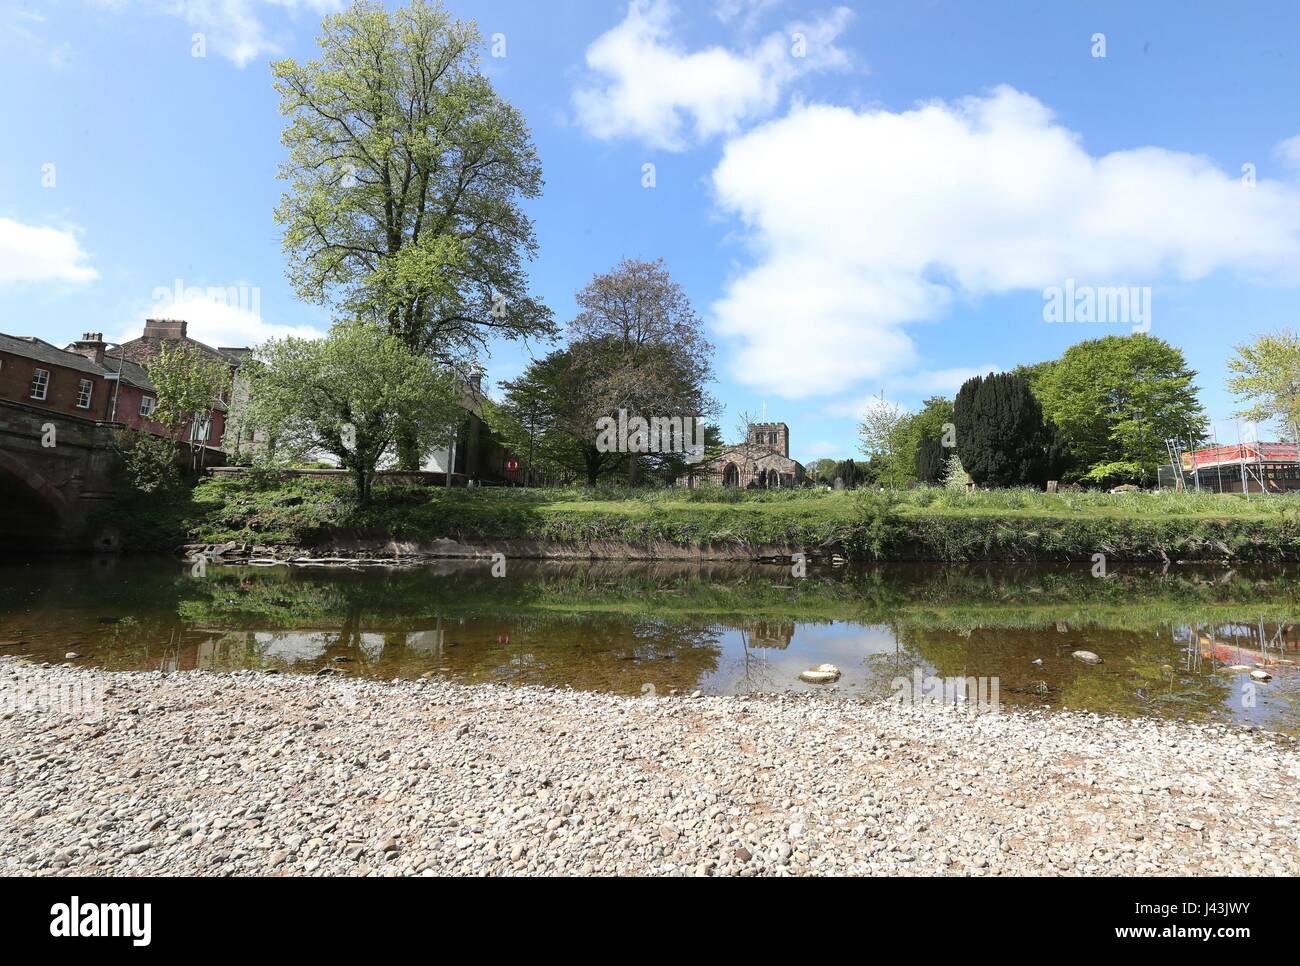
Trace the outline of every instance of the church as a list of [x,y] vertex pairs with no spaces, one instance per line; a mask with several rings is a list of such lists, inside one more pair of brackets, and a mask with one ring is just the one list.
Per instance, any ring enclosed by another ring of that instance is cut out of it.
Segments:
[[789,457],[789,427],[781,422],[752,423],[748,429],[748,437],[744,442],[727,446],[718,456],[708,462],[691,479],[681,478],[679,485],[692,486],[698,478],[728,487],[753,488],[786,488],[802,485],[805,479],[805,471],[803,465]]

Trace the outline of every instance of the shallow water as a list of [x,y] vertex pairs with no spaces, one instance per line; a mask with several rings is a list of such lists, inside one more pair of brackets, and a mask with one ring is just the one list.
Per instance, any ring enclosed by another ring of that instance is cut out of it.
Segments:
[[[797,579],[786,566],[509,562],[506,577],[492,577],[489,562],[443,562],[406,569],[212,567],[197,575],[189,563],[157,558],[102,558],[91,560],[0,564],[0,653],[57,661],[114,669],[217,670],[260,667],[312,673],[328,666],[351,676],[414,678],[431,671],[459,681],[539,684],[635,694],[692,691],[731,693],[837,689],[838,695],[869,697],[936,695],[933,678],[980,678],[975,695],[1012,705],[1237,722],[1300,734],[1300,573],[1287,569],[1117,568],[1106,579],[1093,578],[1089,566],[887,566],[814,569]],[[798,673],[825,662],[843,672],[836,686],[803,684]],[[1232,667],[1267,668],[1272,680],[1259,683]],[[1075,650],[1093,651],[1104,663],[1089,666],[1071,656]]]

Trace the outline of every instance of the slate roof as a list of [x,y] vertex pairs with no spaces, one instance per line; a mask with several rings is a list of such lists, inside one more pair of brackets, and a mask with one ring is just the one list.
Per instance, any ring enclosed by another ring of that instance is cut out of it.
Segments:
[[239,354],[243,352],[248,352],[252,350],[229,348],[221,349],[215,348],[192,338],[187,335],[183,338],[162,340],[153,337],[147,338],[142,336],[131,339],[123,343],[128,349],[139,344],[149,345],[165,342],[169,344],[176,343],[188,345],[211,357],[234,366],[241,366],[245,358]]
[[28,336],[18,337],[0,333],[0,351],[5,351],[19,356],[100,376],[105,375],[105,369],[84,356],[61,349],[36,337]]
[[706,465],[720,464],[727,461],[729,457],[738,456],[741,462],[749,462],[769,466],[774,464],[788,468],[803,467],[801,463],[774,450],[754,444],[746,447],[743,443],[724,447],[712,460],[707,461]]
[[129,359],[123,360],[110,354],[106,354],[104,366],[109,372],[114,374],[121,370],[123,381],[138,388],[152,392],[156,392],[156,388],[143,367]]

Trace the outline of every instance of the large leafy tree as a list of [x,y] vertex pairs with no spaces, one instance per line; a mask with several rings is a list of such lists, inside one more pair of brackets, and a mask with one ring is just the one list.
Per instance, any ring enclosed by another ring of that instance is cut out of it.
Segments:
[[[946,427],[953,422],[953,402],[941,396],[926,398],[919,412],[906,414],[897,424],[890,436],[890,455],[881,474],[882,482],[903,485],[916,481],[931,483],[939,479],[939,470],[935,469],[936,461],[941,465],[949,453],[938,456],[933,452],[935,447],[941,448],[946,436]],[[926,451],[923,462],[921,451],[924,446]]]
[[210,412],[227,397],[233,382],[231,366],[186,343],[162,343],[158,353],[147,360],[144,366],[156,390],[157,404],[151,418],[168,428],[169,448],[174,451],[177,438],[185,431],[189,441],[192,462],[197,462],[204,451],[205,438],[196,438],[195,427],[207,428]]
[[1025,377],[1010,373],[991,373],[984,377],[974,377],[961,386],[954,403],[954,423],[960,464],[976,484],[995,486],[1017,486],[1043,483],[1052,472],[1052,432],[1044,418],[1042,408],[1031,392]]
[[551,460],[547,448],[557,421],[550,388],[543,380],[536,361],[517,379],[500,383],[505,393],[500,403],[486,402],[492,417],[488,420],[494,432],[521,461],[519,481],[527,486],[556,477],[567,478],[563,465]]
[[340,306],[343,315],[380,321],[411,350],[458,362],[475,355],[491,336],[526,337],[552,334],[551,312],[529,294],[524,263],[536,253],[534,229],[521,204],[541,193],[541,168],[527,127],[519,112],[499,97],[478,66],[480,36],[474,23],[454,20],[438,1],[415,0],[390,12],[373,0],[357,0],[347,10],[324,19],[316,60],[280,60],[271,65],[287,122],[282,139],[289,152],[280,174],[290,185],[275,214],[283,227],[291,281],[301,298]]
[[926,436],[921,439],[915,451],[915,470],[916,478],[919,482],[930,485],[940,482],[945,475],[948,452],[942,445],[940,439],[932,436]]
[[[520,458],[526,479],[585,479],[590,485],[629,470],[629,454],[603,451],[597,445],[597,420],[618,412],[601,393],[593,390],[626,362],[625,350],[620,340],[606,336],[597,338],[580,339],[533,362],[519,378],[502,382],[503,395],[494,426]],[[701,475],[705,464],[722,450],[719,429],[714,425],[704,426],[704,451],[696,462],[688,462],[681,453],[642,454],[640,458],[665,481]],[[658,371],[658,378],[685,384],[695,377],[689,372],[674,372],[682,358],[663,347],[644,356]]]
[[886,400],[882,391],[878,397],[874,397],[869,401],[859,426],[860,450],[870,458],[879,461],[881,482],[895,485],[905,483],[911,468],[900,473],[895,470],[895,446],[898,440],[898,434],[907,417],[906,411],[902,406]]
[[362,320],[337,323],[324,340],[292,338],[273,340],[258,348],[248,370],[250,398],[243,415],[246,429],[270,441],[260,456],[267,462],[292,462],[323,452],[332,455],[353,477],[359,503],[369,502],[376,472],[394,460],[399,438],[413,438],[423,451],[449,443],[464,415],[458,401],[465,386],[427,356],[412,352],[403,342],[375,323]]
[[1075,344],[1050,366],[1036,367],[1034,389],[1045,414],[1060,430],[1065,450],[1074,466],[1073,475],[1085,481],[1102,484],[1129,481],[1144,484],[1153,481],[1158,467],[1168,461],[1166,441],[1172,438],[1195,445],[1205,439],[1206,419],[1194,381],[1196,373],[1188,368],[1181,350],[1143,332],[1126,336],[1112,336]]
[[832,483],[836,477],[840,480],[843,487],[851,489],[877,481],[879,468],[874,461],[863,462],[848,459],[837,462]]
[[624,455],[616,452],[601,452],[596,445],[596,421],[607,412],[588,388],[604,367],[600,347],[579,342],[534,361],[518,379],[502,382],[503,398],[499,408],[503,419],[499,427],[513,451],[523,456],[526,477],[557,475],[563,479],[582,478],[593,485],[622,464]]
[[829,458],[820,458],[809,463],[805,468],[807,478],[814,483],[832,485],[836,476],[836,460]]
[[672,453],[663,457],[658,468],[661,479],[667,485],[672,485],[676,480],[684,478],[689,486],[695,486],[697,481],[720,483],[716,471],[710,466],[711,462],[723,453],[727,447],[723,441],[720,427],[712,422],[702,427],[703,449],[695,459],[688,459],[684,454]]
[[1300,335],[1294,329],[1286,328],[1273,333],[1257,336],[1252,342],[1235,347],[1236,356],[1226,362],[1231,375],[1227,384],[1229,391],[1241,401],[1244,407],[1235,414],[1259,423],[1273,422],[1283,438],[1295,440],[1300,426]]
[[[625,258],[611,271],[597,275],[575,296],[580,311],[569,326],[572,358],[590,378],[585,388],[601,414],[614,415],[620,408],[640,417],[703,417],[717,412],[717,405],[704,388],[713,379],[712,346],[704,336],[702,322],[681,285],[672,280],[661,258],[652,262]],[[636,482],[638,464],[643,457],[633,455],[629,460],[629,482]],[[594,422],[588,432],[595,434]]]

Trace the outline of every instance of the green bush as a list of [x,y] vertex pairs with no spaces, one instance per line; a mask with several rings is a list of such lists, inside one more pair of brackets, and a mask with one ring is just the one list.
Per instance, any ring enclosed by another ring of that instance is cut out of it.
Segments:
[[900,499],[891,491],[875,491],[867,489],[857,492],[854,497],[856,517],[853,528],[846,542],[846,549],[851,556],[879,560],[895,554],[905,537],[907,530],[899,514]]
[[122,481],[128,489],[147,494],[165,494],[178,492],[183,488],[184,480],[177,461],[174,441],[125,427],[115,433],[114,442],[119,459],[118,470]]

